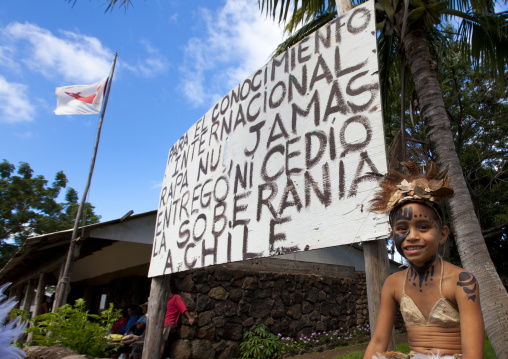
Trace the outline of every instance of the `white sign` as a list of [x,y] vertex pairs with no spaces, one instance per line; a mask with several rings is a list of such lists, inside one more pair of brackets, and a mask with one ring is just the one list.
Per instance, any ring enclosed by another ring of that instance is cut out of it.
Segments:
[[386,158],[379,89],[374,7],[370,1],[350,11],[300,42],[246,79],[217,103],[170,149],[159,204],[149,277],[210,265],[371,240],[389,236],[386,216],[369,213],[367,208],[378,183],[376,174],[386,173]]

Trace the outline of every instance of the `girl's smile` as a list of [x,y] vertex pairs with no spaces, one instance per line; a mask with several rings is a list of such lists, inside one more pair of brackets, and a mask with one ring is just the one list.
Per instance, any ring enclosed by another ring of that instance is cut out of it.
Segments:
[[394,214],[393,236],[398,252],[410,262],[420,267],[437,254],[439,244],[444,243],[449,233],[448,227],[441,225],[439,218],[434,210],[428,206],[420,203],[408,203],[397,210]]

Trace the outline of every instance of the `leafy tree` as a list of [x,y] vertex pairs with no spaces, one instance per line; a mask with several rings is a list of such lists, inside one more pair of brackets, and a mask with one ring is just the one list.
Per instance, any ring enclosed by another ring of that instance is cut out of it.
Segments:
[[[493,80],[490,74],[476,69],[466,60],[460,56],[460,44],[450,35],[447,35],[447,52],[440,56],[438,76],[443,92],[443,97],[457,151],[464,173],[464,177],[474,203],[476,214],[479,219],[486,244],[499,276],[508,276],[507,260],[505,256],[508,230],[508,183],[506,162],[508,151],[508,88],[505,83]],[[401,90],[399,73],[394,72],[390,79],[392,87],[388,95],[390,100],[384,110],[385,130],[389,146],[390,164],[400,160],[400,109],[396,102]],[[404,122],[407,155],[413,161],[418,163],[432,155],[429,147],[423,122],[417,108],[412,108],[411,112],[407,110]],[[446,255],[450,261],[460,265],[461,261],[453,240],[448,240],[447,244]],[[415,98],[411,89],[407,89],[406,97],[410,100]],[[446,32],[452,35],[455,31],[451,26],[447,26]],[[407,100],[406,109],[410,109],[410,104]]]
[[[11,257],[29,236],[53,232],[68,229],[73,227],[78,206],[78,199],[77,192],[70,187],[67,191],[64,203],[58,203],[57,199],[62,189],[66,187],[68,181],[62,170],[56,174],[54,182],[49,185],[47,180],[41,175],[34,176],[31,167],[25,162],[21,161],[15,175],[15,166],[4,159],[0,164],[0,267],[4,266]],[[87,214],[85,224],[97,223],[100,218],[94,212],[94,207],[87,203]]]
[[[73,188],[69,188],[66,193],[65,198],[66,202],[63,205],[64,213],[62,213],[62,222],[65,223],[66,227],[65,229],[72,228],[67,224],[70,223],[73,225],[78,211],[79,205],[79,199],[77,191]],[[94,212],[95,207],[89,203],[85,202],[83,211],[86,215],[85,216],[85,223],[82,223],[82,225],[89,224],[98,223],[100,219],[100,216],[97,216]]]
[[491,257],[499,274],[506,277],[508,273],[506,254],[508,227],[508,167],[507,163],[508,149],[508,89],[505,83],[494,80],[488,73],[474,69],[470,64],[459,56],[461,50],[458,43],[451,42],[440,72],[440,80],[443,90],[445,104],[450,121],[458,154],[466,182],[473,200],[474,207],[482,228],[485,241]]
[[[437,62],[433,59],[440,53],[432,50],[441,48],[443,33],[441,19],[452,15],[461,22],[457,36],[461,49],[460,56],[480,68],[495,76],[500,82],[504,79],[508,57],[508,13],[495,13],[495,2],[491,0],[453,0],[447,1],[425,0],[377,0],[375,5],[377,26],[380,31],[378,38],[381,85],[382,92],[388,91],[389,77],[395,58],[399,58],[401,66],[401,84],[406,85],[406,66],[411,76],[411,82],[426,134],[425,139],[436,162],[442,167],[448,165],[456,195],[449,202],[450,219],[458,250],[464,267],[475,274],[479,282],[482,299],[482,308],[487,332],[498,357],[508,357],[508,345],[505,335],[508,330],[508,317],[499,318],[499,314],[508,306],[508,295],[497,274],[488,252],[468,186],[465,181],[459,157],[455,147],[449,116],[446,110],[436,68]],[[333,0],[262,0],[260,4],[261,9],[278,21],[286,23],[286,30],[292,35],[276,49],[276,54],[282,53],[303,38],[338,16],[337,8],[351,1],[343,0],[339,3]],[[402,96],[407,92],[402,85]],[[406,133],[402,127],[401,135]]]

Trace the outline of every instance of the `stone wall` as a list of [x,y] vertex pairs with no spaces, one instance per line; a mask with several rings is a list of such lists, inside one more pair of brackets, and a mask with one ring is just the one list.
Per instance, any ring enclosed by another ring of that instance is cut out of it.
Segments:
[[356,306],[356,311],[357,325],[360,327],[365,326],[369,324],[368,300],[367,295],[366,276],[364,272],[356,272],[355,275],[356,291],[357,295]]
[[[266,324],[272,333],[293,337],[298,337],[303,334],[307,336],[316,331],[365,326],[368,322],[368,311],[366,294],[365,273],[354,273],[354,268],[348,267],[279,260],[265,258],[244,264],[232,264],[221,266],[210,267],[173,275],[189,310],[197,318],[194,326],[189,326],[186,318],[183,318],[178,340],[172,347],[171,359],[186,358],[232,358],[240,356],[239,346],[245,332],[253,329],[260,323]],[[285,272],[277,272],[282,267]]]

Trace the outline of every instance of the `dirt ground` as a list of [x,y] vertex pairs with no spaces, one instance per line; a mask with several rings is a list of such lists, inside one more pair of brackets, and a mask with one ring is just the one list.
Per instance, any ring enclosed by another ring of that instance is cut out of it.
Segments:
[[[364,343],[366,344],[361,344],[353,347],[345,348],[339,348],[323,352],[313,353],[292,357],[285,359],[332,359],[338,356],[347,354],[353,352],[360,351],[364,351],[367,347],[368,343]],[[406,334],[402,335],[396,335],[396,344],[407,343],[407,335]]]

